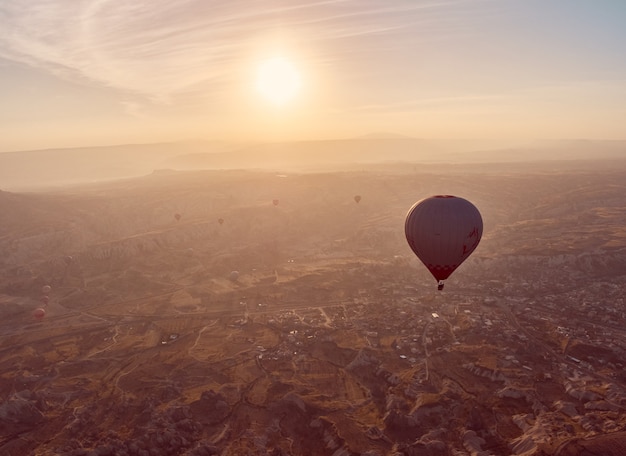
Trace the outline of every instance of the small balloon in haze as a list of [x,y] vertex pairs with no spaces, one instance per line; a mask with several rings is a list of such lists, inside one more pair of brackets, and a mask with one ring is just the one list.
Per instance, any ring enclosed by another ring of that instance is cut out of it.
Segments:
[[443,281],[449,277],[470,255],[474,251],[481,239],[483,230],[482,218],[477,208],[470,202],[462,198],[448,195],[437,195],[419,201],[413,205],[406,216],[405,225],[405,235],[410,247],[439,283],[438,290],[443,289]]
[[273,205],[276,206],[278,206],[279,202],[279,201],[278,199],[274,199],[273,201]]
[[357,204],[358,203],[361,201],[361,197],[360,195],[356,195],[355,197],[354,195],[354,200]]
[[42,288],[42,292],[45,294],[47,294],[51,291],[51,287],[48,285],[44,285]]
[[45,309],[41,308],[38,308],[34,310],[32,314],[35,319],[40,320],[44,318],[46,313]]
[[65,256],[64,260],[67,266],[69,266],[73,261],[73,257],[71,256]]
[[180,221],[181,217],[182,217],[181,214],[177,213],[175,215],[174,213],[174,218],[178,221]]
[[229,276],[229,279],[234,282],[235,281],[237,281],[239,277],[239,272],[237,271],[232,271]]
[[45,295],[43,297],[42,295],[41,302],[45,305],[43,306],[47,306],[49,302],[49,296]]
[[224,222],[224,219],[223,218],[219,218],[218,221],[218,222],[221,226]]

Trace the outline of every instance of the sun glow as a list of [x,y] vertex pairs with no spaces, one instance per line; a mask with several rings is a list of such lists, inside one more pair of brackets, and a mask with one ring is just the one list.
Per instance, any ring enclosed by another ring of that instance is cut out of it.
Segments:
[[265,99],[276,105],[283,105],[294,98],[300,90],[301,84],[301,78],[299,73],[295,67],[287,60],[283,58],[277,57],[262,62],[258,69],[256,83],[257,90]]

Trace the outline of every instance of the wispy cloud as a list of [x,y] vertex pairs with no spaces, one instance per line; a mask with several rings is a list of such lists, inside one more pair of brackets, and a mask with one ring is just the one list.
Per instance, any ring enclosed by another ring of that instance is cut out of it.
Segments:
[[334,40],[351,37],[394,33],[420,20],[432,20],[430,13],[442,11],[452,6],[466,4],[467,0],[446,2],[399,0],[386,3],[370,0],[287,1],[283,2],[253,2],[242,0],[211,2],[200,0],[135,0],[131,2],[108,0],[77,0],[62,2],[55,0],[3,0],[0,4],[0,57],[30,65],[69,78],[80,78],[108,87],[162,101],[197,86],[226,79],[235,65],[254,44],[254,40],[273,29],[297,29],[306,40]]

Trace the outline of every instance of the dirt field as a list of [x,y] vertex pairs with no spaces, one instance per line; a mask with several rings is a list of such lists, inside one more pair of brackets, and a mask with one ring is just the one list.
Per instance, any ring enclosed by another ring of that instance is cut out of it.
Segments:
[[[239,171],[162,173],[126,181],[42,194],[0,193],[0,210],[5,215],[17,207],[32,207],[0,223],[0,399],[0,453],[10,455],[256,455],[344,455],[553,454],[605,453],[624,447],[624,382],[615,374],[626,334],[619,327],[624,318],[624,302],[617,299],[626,276],[626,171],[561,172],[496,169],[470,175],[443,168],[421,169],[387,166],[358,172],[290,174]],[[473,201],[483,214],[486,232],[476,252],[450,279],[443,294],[407,246],[402,229],[406,212],[416,200],[438,193],[457,194]],[[585,310],[565,317],[595,322],[614,344],[599,351],[604,374],[575,364],[567,354],[592,364],[595,341],[576,333],[556,333],[562,313],[549,306],[560,295],[564,303],[587,302]],[[592,304],[611,301],[612,320],[603,322]],[[572,397],[572,382],[584,379],[588,396]],[[47,315],[39,321],[32,318],[33,309],[44,306]],[[43,285],[51,286],[48,305],[41,304]],[[566,355],[556,341],[582,338],[570,344]],[[573,405],[557,409],[559,400]],[[544,328],[531,319],[543,317]]]

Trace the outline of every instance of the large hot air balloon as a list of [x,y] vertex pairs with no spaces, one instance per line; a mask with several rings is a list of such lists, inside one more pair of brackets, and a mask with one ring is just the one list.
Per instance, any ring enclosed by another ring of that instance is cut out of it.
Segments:
[[279,200],[277,199],[273,199],[273,204],[274,206],[278,206],[279,202]]
[[355,195],[354,197],[354,201],[357,203],[359,203],[361,200],[361,196],[359,195]]
[[236,282],[239,278],[239,272],[235,270],[230,273],[229,278],[231,281]]
[[176,213],[175,212],[174,217],[177,221],[180,221],[181,217],[181,214],[180,213]]
[[481,238],[483,230],[482,218],[477,208],[470,202],[462,198],[448,195],[438,195],[421,200],[414,204],[407,214],[405,222],[405,234],[410,247],[416,255],[424,264],[438,282],[438,290],[443,289],[443,283],[476,248]]

